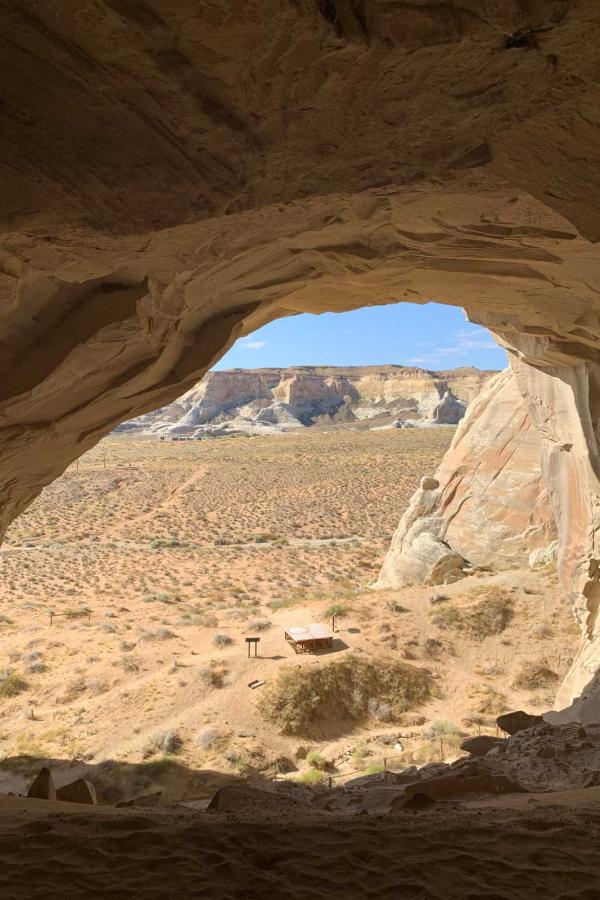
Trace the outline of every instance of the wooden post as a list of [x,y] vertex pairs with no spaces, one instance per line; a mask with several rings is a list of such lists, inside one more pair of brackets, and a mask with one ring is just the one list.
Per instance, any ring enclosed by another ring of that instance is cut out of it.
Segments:
[[332,631],[334,634],[336,630],[335,625],[335,621],[336,617],[334,614],[332,617]]
[[333,789],[332,788],[332,784],[333,780],[331,776],[330,776],[328,780],[329,786],[329,790]]
[[53,624],[53,619],[54,615],[53,611],[50,611],[50,624],[51,628]]
[[443,763],[444,755],[443,739],[441,736],[440,739],[440,746],[441,760]]
[[384,757],[383,761],[384,767],[384,772],[387,772],[387,757]]

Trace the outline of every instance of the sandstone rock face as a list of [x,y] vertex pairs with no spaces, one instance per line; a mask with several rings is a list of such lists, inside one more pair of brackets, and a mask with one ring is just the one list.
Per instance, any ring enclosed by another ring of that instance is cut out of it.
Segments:
[[[267,0],[257,3],[98,0],[53,4],[23,0],[0,11],[5,42],[2,73],[0,313],[0,531],[65,467],[117,424],[168,404],[194,386],[236,339],[285,314],[353,309],[368,303],[440,301],[461,306],[508,348],[526,420],[510,419],[511,435],[529,433],[524,446],[540,443],[542,477],[556,527],[560,575],[581,619],[584,644],[566,693],[579,691],[600,659],[600,497],[598,437],[600,410],[600,146],[597,0],[446,0],[444,4],[335,0]],[[530,518],[534,536],[544,530],[526,480],[527,507],[518,511],[515,494],[494,509],[498,478],[488,484],[489,500],[470,488],[471,517],[458,515],[456,528],[445,513],[452,503],[447,472],[439,474],[441,506],[427,512],[442,523],[435,536],[469,561],[489,554],[494,538],[505,537],[512,555]],[[462,441],[481,450],[486,444],[473,407],[451,452],[460,463]],[[477,507],[488,510],[493,540],[474,538]],[[478,405],[499,454],[504,453],[492,411]],[[514,489],[510,459],[499,471]],[[503,395],[499,388],[494,405],[503,417]],[[534,30],[534,36],[517,42],[509,36]]]
[[458,430],[450,448],[433,479],[426,479],[410,504],[394,537],[377,583],[378,587],[398,587],[419,582],[437,584],[461,578],[467,564],[485,566],[498,561],[526,563],[533,548],[547,546],[555,535],[554,520],[540,465],[541,443],[537,430],[533,427],[513,374],[507,370],[490,381],[474,402]]
[[118,429],[149,434],[200,436],[216,433],[274,433],[315,424],[354,423],[364,421],[378,427],[392,416],[395,428],[408,422],[412,425],[457,424],[464,416],[468,402],[494,373],[471,369],[437,372],[401,366],[365,367],[344,368],[332,367],[297,367],[286,369],[233,370],[211,372],[189,391],[169,406],[122,424]]

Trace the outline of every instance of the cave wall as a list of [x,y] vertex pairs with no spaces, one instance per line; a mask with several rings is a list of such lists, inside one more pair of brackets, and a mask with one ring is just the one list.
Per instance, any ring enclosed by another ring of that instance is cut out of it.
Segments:
[[[528,413],[525,447],[540,442],[541,473],[560,543],[560,575],[582,622],[586,671],[595,661],[598,590],[598,365],[600,356],[600,65],[597,52],[600,24],[596,0],[415,0],[252,0],[239,5],[221,0],[63,0],[8,0],[0,5],[4,62],[0,78],[0,532],[56,476],[119,422],[169,403],[197,381],[237,338],[284,314],[349,310],[365,304],[435,300],[464,307],[470,319],[488,327],[511,353],[515,381]],[[493,489],[478,512],[500,536],[508,501]],[[468,548],[469,528],[456,514],[446,523],[453,540]],[[489,405],[487,434],[500,452],[493,404]],[[507,465],[502,479],[516,506]]]

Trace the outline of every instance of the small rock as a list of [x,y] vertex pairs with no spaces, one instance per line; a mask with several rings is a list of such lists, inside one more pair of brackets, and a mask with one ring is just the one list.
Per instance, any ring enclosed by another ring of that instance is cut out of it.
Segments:
[[504,741],[489,735],[480,735],[463,740],[460,746],[462,749],[476,757],[483,757],[491,750],[496,748],[505,742]]
[[496,720],[499,727],[505,732],[512,735],[545,722],[542,716],[529,714],[521,710],[500,715]]

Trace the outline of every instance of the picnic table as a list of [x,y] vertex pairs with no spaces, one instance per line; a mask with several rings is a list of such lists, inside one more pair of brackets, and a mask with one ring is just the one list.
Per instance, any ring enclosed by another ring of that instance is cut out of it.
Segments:
[[334,636],[329,630],[319,623],[312,623],[307,625],[289,627],[285,632],[285,638],[288,643],[292,645],[296,653],[305,652],[314,652],[333,648],[333,642]]

